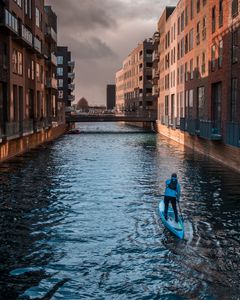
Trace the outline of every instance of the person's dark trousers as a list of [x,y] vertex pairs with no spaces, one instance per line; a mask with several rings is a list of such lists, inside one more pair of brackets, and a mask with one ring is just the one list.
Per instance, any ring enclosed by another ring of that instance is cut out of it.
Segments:
[[176,202],[177,201],[175,197],[165,196],[164,199],[165,208],[164,210],[164,214],[166,221],[168,218],[168,210],[169,202],[171,202],[173,210],[174,210],[175,218],[175,220],[178,224],[178,214]]

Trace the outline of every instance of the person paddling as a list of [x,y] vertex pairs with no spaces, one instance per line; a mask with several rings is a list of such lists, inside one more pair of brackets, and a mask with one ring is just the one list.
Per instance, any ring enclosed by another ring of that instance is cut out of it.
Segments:
[[171,179],[166,180],[166,185],[164,197],[164,202],[165,206],[164,213],[165,219],[168,220],[168,210],[169,202],[171,202],[172,207],[174,211],[175,217],[175,222],[178,223],[178,214],[176,202],[180,200],[180,195],[181,191],[180,188],[180,184],[178,183],[177,174],[175,173],[173,173],[171,177]]

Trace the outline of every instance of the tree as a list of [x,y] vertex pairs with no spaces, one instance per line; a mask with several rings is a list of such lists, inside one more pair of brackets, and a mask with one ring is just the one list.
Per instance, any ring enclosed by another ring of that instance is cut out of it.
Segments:
[[83,96],[78,102],[76,106],[76,109],[79,110],[84,111],[88,111],[89,105],[88,106],[88,102]]

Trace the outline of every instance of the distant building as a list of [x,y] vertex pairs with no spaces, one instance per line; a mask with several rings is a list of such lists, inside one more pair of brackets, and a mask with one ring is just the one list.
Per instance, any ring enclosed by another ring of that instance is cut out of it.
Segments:
[[116,104],[116,85],[109,85],[111,84],[107,85],[107,97],[106,102],[107,106],[107,110],[111,110],[114,109],[114,108]]
[[75,80],[75,75],[74,71],[75,63],[71,58],[71,53],[72,52],[68,51],[68,47],[57,47],[57,68],[58,90],[58,100],[64,102],[66,107],[70,107],[75,99],[75,96],[72,94],[75,89],[74,78]]
[[151,39],[146,39],[135,48],[128,56],[123,62],[123,68],[116,73],[116,108],[121,111],[128,112],[135,112],[156,111],[157,106],[156,105],[157,97],[153,95],[152,70],[153,67],[152,56],[154,48],[154,44]]

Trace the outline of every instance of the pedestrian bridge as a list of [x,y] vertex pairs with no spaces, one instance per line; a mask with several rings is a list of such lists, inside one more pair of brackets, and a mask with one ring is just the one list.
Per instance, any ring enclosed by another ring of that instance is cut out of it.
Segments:
[[156,113],[151,112],[148,112],[140,114],[138,113],[122,115],[118,114],[85,114],[67,115],[65,120],[69,123],[88,122],[155,122],[156,120]]

